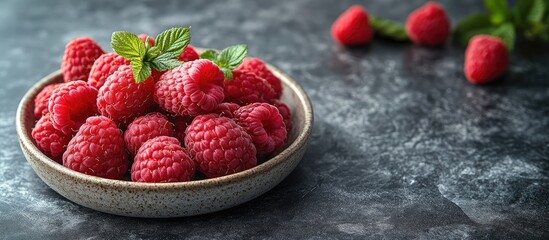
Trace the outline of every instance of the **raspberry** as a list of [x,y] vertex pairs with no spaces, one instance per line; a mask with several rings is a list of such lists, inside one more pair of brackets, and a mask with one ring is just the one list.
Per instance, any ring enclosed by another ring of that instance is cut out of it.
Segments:
[[495,79],[504,73],[509,68],[509,53],[503,41],[499,38],[486,35],[477,35],[471,39],[466,50],[465,57],[465,75],[470,82],[476,84],[481,84],[489,82]]
[[275,96],[274,97],[278,99],[282,94],[282,85],[281,80],[277,77],[270,71],[265,63],[261,60],[257,58],[250,58],[244,60],[242,64],[236,70],[247,70],[266,80],[270,83],[275,92]]
[[108,118],[103,116],[95,116],[87,119],[86,122],[82,125],[77,133],[69,143],[67,149],[63,155],[63,165],[68,168],[85,174],[112,179],[121,179],[127,171],[129,163],[127,154],[125,149],[122,131],[116,126],[115,122]]
[[200,59],[194,61],[188,62],[164,73],[156,83],[155,86],[154,100],[165,110],[169,112],[181,115],[190,115],[192,116],[213,111],[224,98],[223,87],[224,76],[219,67],[209,60]]
[[249,134],[232,120],[226,117],[219,117],[214,114],[202,115],[196,117],[186,131],[185,143],[189,150],[189,153],[198,165],[198,169],[208,177],[215,177],[227,175],[245,170],[253,167],[257,165],[256,153],[256,149]]
[[174,127],[172,123],[168,121],[168,118],[162,114],[157,112],[154,112],[137,118],[131,123],[128,126],[124,134],[124,138],[128,151],[134,156],[143,143],[153,138],[160,136],[174,136]]
[[178,116],[170,117],[171,122],[174,124],[174,137],[176,137],[180,142],[184,142],[185,136],[185,132],[188,126],[191,124],[194,117],[186,115],[182,115],[184,116]]
[[290,108],[287,105],[281,101],[277,100],[273,100],[271,103],[273,105],[278,109],[283,119],[283,120],[286,127],[288,137],[289,136],[292,129],[293,128],[292,115]]
[[96,42],[90,38],[86,37],[81,37],[73,40],[67,44],[65,50],[62,62],[62,70],[64,78],[66,82],[77,80],[87,80],[91,69],[96,59],[106,52],[102,48]]
[[153,97],[154,87],[154,81],[150,78],[139,84],[135,82],[131,65],[123,65],[108,77],[104,85],[100,88],[97,99],[97,106],[101,114],[110,118],[119,124],[124,125],[131,122],[135,118],[149,111],[154,105]]
[[241,107],[238,104],[225,102],[218,105],[217,109],[211,113],[219,114],[217,115],[222,116],[230,118],[233,118],[234,116],[234,111],[238,110]]
[[138,37],[144,42],[142,43],[147,43],[145,42],[147,37],[149,37],[149,42],[151,46],[151,47],[155,45],[155,41],[154,38],[146,34],[139,34]]
[[63,85],[53,91],[49,100],[48,107],[52,123],[55,128],[68,135],[76,132],[89,116],[97,115],[97,108],[95,103],[97,96],[97,90],[81,80],[64,83]]
[[274,90],[268,82],[264,79],[259,77],[253,73],[249,71],[243,70],[234,70],[233,73],[233,79],[225,79],[224,90],[225,97],[225,101],[229,102],[233,102],[242,105],[258,102],[267,102],[274,98],[275,94]]
[[132,181],[157,183],[164,182],[180,182],[192,180],[195,172],[195,163],[192,161],[183,147],[181,147],[180,143],[176,138],[165,136],[160,136],[147,141],[140,147],[138,151],[131,169],[131,175]]
[[374,33],[372,29],[367,11],[361,6],[357,5],[353,5],[338,17],[338,18],[333,24],[331,29],[331,33],[334,40],[340,44],[346,46],[351,46],[367,44],[372,40]]
[[429,46],[434,46],[444,44],[450,33],[450,21],[448,16],[442,5],[433,2],[429,2],[412,12],[408,17],[406,27],[407,32],[412,41],[417,44]]
[[44,153],[58,162],[61,163],[61,159],[60,158],[64,152],[67,145],[71,139],[71,135],[64,134],[64,133],[54,128],[50,118],[48,114],[46,114],[38,121],[32,131],[32,136],[35,140],[38,146]]
[[110,52],[112,53],[107,53],[100,56],[94,63],[91,69],[88,80],[88,84],[98,89],[104,84],[108,76],[115,72],[121,65],[129,65],[130,61],[126,59],[114,52]]
[[188,45],[179,57],[179,60],[186,62],[187,62],[199,59],[200,57],[196,50],[190,45]]
[[37,94],[34,100],[35,106],[34,105],[34,109],[35,119],[39,119],[48,112],[48,105],[49,99],[54,90],[61,86],[63,84],[61,83],[57,84],[52,84],[45,87]]
[[267,154],[273,152],[283,146],[284,143],[287,137],[287,131],[281,115],[275,106],[265,103],[256,103],[244,106],[243,106],[233,113],[238,124],[241,125],[252,138],[253,142],[256,147],[258,153],[263,154]]

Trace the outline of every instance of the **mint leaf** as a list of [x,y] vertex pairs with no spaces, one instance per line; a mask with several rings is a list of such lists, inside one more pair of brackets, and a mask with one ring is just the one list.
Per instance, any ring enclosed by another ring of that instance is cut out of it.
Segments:
[[229,47],[225,49],[219,54],[218,58],[219,60],[227,63],[227,67],[231,69],[232,70],[236,69],[242,62],[246,56],[247,52],[247,45],[241,44],[243,45],[237,45]]
[[460,45],[466,47],[471,37],[478,34],[489,34],[496,29],[491,25],[491,21],[489,15],[477,13],[469,16],[460,21],[457,25],[454,32],[454,41],[457,41]]
[[144,60],[146,61],[150,61],[157,57],[161,54],[160,48],[156,47],[152,47],[147,50]]
[[152,72],[151,68],[149,64],[145,62],[142,62],[141,59],[133,59],[131,60],[132,72],[133,72],[136,83],[140,83],[146,80],[150,77]]
[[233,79],[233,74],[231,69],[225,68],[221,68],[222,72],[224,73],[224,77],[227,79]]
[[129,32],[113,32],[111,39],[111,46],[116,53],[128,60],[136,58],[143,59],[145,55],[146,51],[145,45],[141,39],[134,34]]
[[160,71],[165,71],[171,69],[172,69],[183,64],[184,63],[176,58],[171,57],[169,53],[168,53],[161,55],[154,59],[150,62],[152,68],[153,68]]
[[514,19],[516,24],[521,28],[529,28],[533,24],[539,23],[542,21],[546,8],[548,7],[549,1],[545,0],[518,0],[514,9]]
[[514,47],[516,35],[514,25],[510,23],[505,23],[496,29],[490,34],[492,35],[501,38],[505,43],[509,51],[511,51]]
[[396,41],[406,41],[409,39],[405,28],[402,24],[386,19],[380,17],[374,16],[370,16],[369,20],[376,34]]
[[215,62],[216,60],[217,62],[218,54],[215,50],[211,50],[211,49],[203,52],[200,56],[200,58],[205,59],[207,59]]
[[499,25],[504,23],[508,21],[509,19],[510,14],[510,10],[506,0],[484,0],[484,4],[487,9],[489,10],[490,16],[490,21],[495,25]]
[[190,42],[190,27],[185,28],[179,27],[175,27],[177,28],[172,28],[167,30],[163,32],[158,35],[155,41],[156,47],[159,48],[161,53],[168,52],[172,52],[179,55],[183,52],[186,47]]

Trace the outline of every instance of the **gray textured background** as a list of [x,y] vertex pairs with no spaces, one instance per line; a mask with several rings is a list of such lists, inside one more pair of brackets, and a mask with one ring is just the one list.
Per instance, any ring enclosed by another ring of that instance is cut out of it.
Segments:
[[[446,239],[511,238],[549,238],[549,117],[548,47],[544,45],[521,44],[513,54],[511,70],[497,83],[484,86],[472,86],[463,77],[463,49],[450,45],[435,49],[376,40],[366,48],[346,49],[334,45],[328,32],[332,21],[353,2],[349,1],[197,1],[181,3],[174,1],[139,1],[127,6],[124,2],[98,1],[29,1],[3,0],[0,4],[0,82],[0,238],[12,239],[47,238],[184,238],[200,239],[205,238],[339,238],[442,238]],[[313,137],[303,161],[289,177],[273,190],[250,202],[225,211],[196,217],[175,219],[134,219],[103,214],[71,203],[46,186],[34,173],[24,158],[18,144],[14,124],[16,106],[26,90],[40,78],[59,68],[64,45],[74,37],[87,35],[96,39],[108,50],[111,31],[122,30],[155,34],[168,27],[192,25],[192,45],[219,48],[239,43],[250,44],[250,55],[261,57],[290,74],[305,88],[313,102],[316,119]],[[371,13],[402,21],[411,10],[421,5],[423,1],[361,1]],[[481,1],[443,1],[454,23],[467,14],[482,9]]]

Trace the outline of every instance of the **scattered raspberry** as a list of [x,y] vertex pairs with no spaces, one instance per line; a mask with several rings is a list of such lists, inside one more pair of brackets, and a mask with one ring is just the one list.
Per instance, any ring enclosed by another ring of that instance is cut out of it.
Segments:
[[353,5],[338,17],[338,19],[334,22],[332,26],[331,31],[332,36],[335,41],[342,45],[349,46],[368,44],[372,40],[374,32],[373,31],[369,20],[369,16],[366,10],[361,6],[357,5]]
[[57,84],[54,84],[48,85],[41,90],[36,96],[34,100],[35,105],[34,108],[34,114],[36,119],[39,119],[44,115],[49,112],[48,107],[49,99],[54,90],[61,86],[63,84],[61,83]]
[[170,121],[174,124],[174,137],[176,137],[179,141],[183,143],[185,138],[185,132],[188,126],[191,124],[194,117],[186,115],[182,115],[182,116],[177,115],[177,116],[170,117]]
[[86,37],[81,37],[73,40],[67,44],[63,58],[62,65],[62,70],[64,78],[66,82],[77,80],[87,80],[91,69],[96,59],[106,52],[99,46],[99,44],[90,38]]
[[250,71],[242,70],[234,70],[233,73],[233,79],[225,79],[224,90],[225,97],[225,101],[229,102],[233,102],[242,105],[258,102],[267,102],[274,98],[276,93],[269,83],[264,79],[259,77]]
[[253,142],[257,149],[257,153],[265,154],[273,152],[283,146],[284,143],[287,137],[287,131],[281,115],[275,106],[265,103],[256,103],[247,105],[240,108],[234,112],[234,116],[240,126],[241,125],[252,138]]
[[196,162],[200,171],[210,178],[227,175],[245,170],[253,167],[257,165],[256,153],[256,149],[249,134],[232,120],[226,117],[219,117],[214,114],[202,115],[196,117],[186,131],[185,143],[189,150],[189,153]]
[[236,70],[246,70],[250,71],[254,73],[258,76],[266,80],[270,83],[272,87],[275,91],[275,98],[279,99],[282,94],[282,84],[281,80],[272,73],[264,62],[258,58],[246,58],[243,62]]
[[32,136],[35,140],[39,148],[47,155],[61,164],[61,157],[64,152],[67,145],[71,139],[71,135],[64,134],[64,133],[54,128],[52,123],[48,114],[46,114],[38,121],[32,131]]
[[68,82],[53,91],[49,100],[48,108],[53,126],[65,134],[70,135],[78,130],[81,125],[85,122],[87,118],[97,114],[97,108],[95,103],[97,96],[97,90],[81,80]]
[[127,171],[129,163],[127,154],[125,148],[122,132],[111,119],[103,116],[95,116],[87,119],[85,123],[82,125],[77,133],[69,143],[67,149],[63,155],[63,165],[68,168],[85,174],[112,179],[121,179]]
[[499,38],[486,35],[477,35],[471,39],[466,50],[465,57],[465,75],[470,82],[476,84],[483,84],[491,81],[502,75],[509,67],[509,54],[504,42]]
[[97,107],[101,114],[110,118],[119,124],[125,125],[131,122],[134,118],[142,115],[150,110],[154,104],[153,98],[154,86],[154,81],[150,78],[139,84],[135,82],[131,65],[123,65],[108,77],[104,85],[100,88],[97,99]]
[[124,134],[124,138],[128,151],[134,156],[143,143],[150,139],[160,136],[174,136],[174,128],[173,124],[169,121],[167,117],[160,113],[154,112],[137,118],[131,123],[128,126]]
[[129,65],[130,61],[126,59],[114,52],[110,52],[112,53],[107,53],[100,56],[94,63],[91,69],[88,80],[88,84],[96,89],[100,89],[105,82],[108,76],[115,72],[120,66],[125,65]]
[[146,34],[139,34],[138,37],[144,42],[142,43],[147,43],[145,42],[147,38],[148,36],[149,38],[149,42],[151,46],[151,47],[155,45],[155,39],[152,37]]
[[190,45],[188,45],[179,57],[179,60],[186,62],[187,62],[199,59],[200,57],[197,51]]
[[190,158],[183,147],[181,147],[180,143],[176,138],[165,136],[159,136],[145,142],[139,149],[132,165],[131,172],[132,181],[157,183],[164,182],[180,182],[192,180],[195,172],[195,164]]
[[165,110],[169,112],[181,115],[196,115],[213,111],[224,98],[223,87],[224,76],[219,67],[209,60],[200,59],[191,62],[187,62],[180,66],[168,71],[162,75],[155,85],[154,100]]
[[406,27],[407,32],[412,41],[417,44],[429,46],[434,46],[444,44],[450,33],[450,20],[443,6],[434,2],[429,2],[412,12],[408,17]]
[[292,128],[293,130],[292,114],[290,109],[286,104],[281,101],[277,100],[274,100],[270,103],[273,105],[278,109],[283,119],[284,123],[286,127],[288,137],[290,135]]
[[216,110],[211,113],[213,113],[217,114],[220,116],[228,117],[229,118],[233,118],[234,116],[234,111],[238,110],[240,107],[241,106],[235,103],[224,102],[224,103],[219,104]]

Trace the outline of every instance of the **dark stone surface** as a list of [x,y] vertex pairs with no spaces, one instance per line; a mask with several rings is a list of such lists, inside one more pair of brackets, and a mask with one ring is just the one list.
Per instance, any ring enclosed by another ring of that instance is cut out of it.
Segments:
[[[463,49],[450,45],[440,48],[428,48],[376,40],[368,47],[353,49],[338,48],[330,39],[329,27],[338,14],[351,5],[351,1],[243,1],[237,0],[213,2],[145,1],[131,4],[111,1],[33,1],[3,0],[0,6],[1,53],[0,66],[0,238],[13,239],[48,238],[62,239],[147,238],[274,238],[348,239],[357,238],[483,239],[487,238],[540,239],[549,237],[549,77],[547,46],[521,44],[513,54],[511,69],[500,82],[483,86],[473,86],[466,81],[462,73]],[[249,43],[251,55],[258,56],[288,72],[306,89],[314,104],[316,120],[312,140],[303,161],[291,175],[273,190],[243,205],[220,212],[196,217],[173,219],[137,219],[108,215],[79,206],[63,198],[44,184],[26,162],[18,144],[14,124],[16,106],[26,90],[40,78],[59,68],[64,46],[72,37],[88,35],[96,39],[108,50],[111,31],[120,30],[156,34],[169,26],[193,25],[193,45],[219,48],[238,43]],[[423,1],[364,1],[370,12],[401,21]],[[453,21],[482,8],[481,1],[444,1]]]

